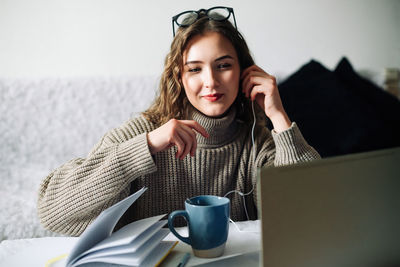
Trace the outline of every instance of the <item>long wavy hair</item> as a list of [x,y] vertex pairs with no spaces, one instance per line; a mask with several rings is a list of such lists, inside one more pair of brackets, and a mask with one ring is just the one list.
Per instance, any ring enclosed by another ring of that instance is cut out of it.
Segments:
[[[191,109],[191,105],[186,95],[181,79],[181,75],[183,68],[183,55],[189,41],[195,36],[204,34],[208,32],[215,32],[221,34],[231,42],[236,51],[238,58],[241,72],[246,68],[254,64],[254,61],[251,55],[248,47],[243,37],[237,30],[228,20],[222,21],[211,20],[202,13],[198,20],[194,23],[187,27],[179,27],[171,45],[170,51],[166,57],[163,71],[159,85],[159,93],[152,105],[147,110],[142,113],[146,119],[157,125],[161,125],[172,119],[187,119]],[[246,122],[252,123],[253,119],[249,100],[245,98],[241,90],[241,85],[240,83],[238,96],[233,104],[237,106],[238,118]],[[257,110],[258,117],[261,110],[258,105],[254,105]]]

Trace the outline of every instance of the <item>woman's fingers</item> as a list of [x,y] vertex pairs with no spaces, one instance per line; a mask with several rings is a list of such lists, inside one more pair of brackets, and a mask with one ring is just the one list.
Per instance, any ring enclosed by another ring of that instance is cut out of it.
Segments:
[[[245,78],[247,79],[243,81],[243,92],[247,98],[253,95],[254,88],[258,86],[259,88],[263,88],[265,92],[266,92],[272,88],[273,88],[273,83],[267,78],[261,75],[256,74]],[[257,93],[261,93],[264,91],[257,91]],[[254,100],[253,96],[251,99]]]
[[191,134],[194,141],[192,144],[190,151],[190,155],[193,157],[195,154],[195,152],[197,148],[197,144],[196,133],[194,132],[195,131],[189,128],[190,134]]
[[267,73],[262,69],[256,65],[253,65],[249,67],[244,70],[243,71],[240,78],[241,78],[242,81],[250,72],[255,71],[256,71],[268,74],[269,73]]
[[282,131],[290,127],[291,123],[285,111],[280,97],[276,79],[274,76],[270,75],[259,67],[254,65],[244,69],[241,75],[242,90],[246,97],[250,98],[252,101],[256,100],[257,104],[263,109],[267,117],[269,117],[271,120],[275,130]]
[[183,159],[186,155],[190,153],[193,157],[194,153],[194,152],[197,147],[197,143],[196,136],[195,132],[189,127],[184,124],[180,125],[181,129],[178,133],[179,137],[183,140],[184,144],[184,145],[178,156],[178,158]]
[[176,158],[179,158],[182,152],[183,150],[184,152],[185,144],[184,139],[183,141],[179,135],[174,135],[172,140],[172,144],[176,146],[177,146]]
[[[270,75],[257,66],[255,65],[254,65],[250,67],[244,70],[241,77],[242,79],[242,92],[246,95],[244,96],[249,97],[253,94],[252,93],[254,87],[259,86],[265,89],[266,94],[268,90],[273,90],[276,86],[276,81],[275,77]],[[258,91],[258,93],[262,93],[263,92]],[[254,100],[254,97],[252,97],[252,100]]]
[[199,124],[195,121],[191,120],[181,120],[171,119],[170,121],[153,131],[149,133],[147,137],[150,150],[152,154],[165,150],[173,146],[177,146],[177,150],[176,157],[182,159],[189,154],[193,157],[197,148],[197,144],[196,133],[197,132],[205,137],[209,136],[205,129]]
[[196,131],[205,137],[209,136],[205,129],[197,122],[192,120],[182,120],[182,128],[185,132],[185,133],[191,137],[191,140],[188,141],[188,145],[189,145],[185,151],[183,157],[187,155],[190,151],[190,156],[194,156],[197,146]]
[[197,144],[196,133],[197,132],[204,136],[205,137],[209,137],[209,135],[206,131],[198,122],[191,120],[182,120],[182,129],[184,129],[186,134],[190,135],[191,137],[192,142],[190,143],[190,151],[189,148],[189,146],[185,151],[183,157],[187,155],[188,151],[190,152],[190,156],[194,156],[197,148]]
[[181,120],[180,122],[184,123],[186,125],[191,128],[195,130],[202,135],[207,138],[209,135],[203,127],[197,122],[193,120]]

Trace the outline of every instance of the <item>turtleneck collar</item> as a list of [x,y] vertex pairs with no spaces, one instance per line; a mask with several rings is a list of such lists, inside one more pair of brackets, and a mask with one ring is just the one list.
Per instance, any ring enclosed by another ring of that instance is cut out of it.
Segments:
[[219,118],[209,117],[205,115],[193,107],[191,114],[191,119],[196,121],[206,130],[209,135],[208,139],[204,137],[200,134],[197,135],[198,146],[207,145],[217,145],[215,146],[223,145],[230,142],[231,139],[235,137],[238,130],[238,124],[236,118],[236,107],[232,106],[224,116]]

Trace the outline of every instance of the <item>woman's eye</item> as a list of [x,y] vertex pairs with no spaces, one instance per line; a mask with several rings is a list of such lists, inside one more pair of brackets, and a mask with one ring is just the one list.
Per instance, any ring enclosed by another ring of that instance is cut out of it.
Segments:
[[223,69],[231,67],[231,64],[227,63],[221,63],[223,64],[219,64],[218,67],[219,69]]
[[189,70],[187,71],[192,72],[199,72],[200,70],[200,68],[189,68]]

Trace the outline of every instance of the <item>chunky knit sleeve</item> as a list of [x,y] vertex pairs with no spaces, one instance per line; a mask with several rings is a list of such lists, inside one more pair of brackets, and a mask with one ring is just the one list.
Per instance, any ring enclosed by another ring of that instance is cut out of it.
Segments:
[[278,166],[294,164],[300,162],[310,161],[315,159],[319,159],[321,157],[316,150],[308,144],[302,135],[296,123],[294,121],[290,128],[282,132],[277,133],[272,129],[272,137],[273,137],[276,149],[275,154],[274,165]]
[[[256,151],[256,167],[269,166],[278,166],[294,164],[300,162],[309,161],[320,158],[320,156],[316,150],[308,144],[301,134],[300,130],[295,122],[293,122],[290,128],[282,132],[278,133],[273,130],[270,132],[266,127],[258,129],[256,133]],[[259,142],[259,148],[257,145]]]
[[54,232],[75,236],[80,235],[86,228],[103,210],[129,195],[130,183],[137,177],[156,171],[156,167],[148,147],[146,133],[136,131],[134,126],[126,124],[120,128],[115,129],[106,134],[90,153],[87,158],[78,158],[70,161],[55,170],[44,179],[39,187],[38,206],[38,215],[43,226]]

